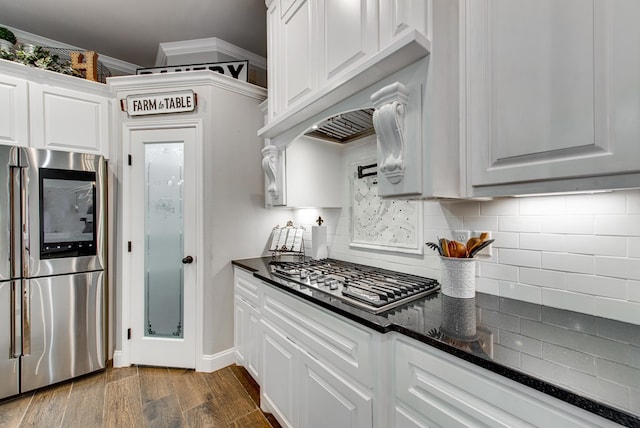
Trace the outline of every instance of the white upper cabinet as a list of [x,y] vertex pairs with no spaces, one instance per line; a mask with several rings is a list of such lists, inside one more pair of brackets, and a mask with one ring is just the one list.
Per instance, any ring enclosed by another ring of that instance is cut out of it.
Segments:
[[28,144],[28,92],[26,80],[0,74],[0,144],[27,146]]
[[408,0],[267,0],[268,61],[269,77],[269,111],[267,124],[259,132],[260,136],[270,139],[307,120],[327,107],[340,101],[429,54],[431,44],[426,34],[428,26],[426,9],[431,2]]
[[0,144],[12,144],[37,148],[98,154],[109,157],[110,127],[110,114],[112,94],[105,84],[90,82],[80,78],[38,69],[7,61],[0,60]]
[[82,91],[33,83],[30,86],[31,124],[31,147],[108,155],[109,139],[109,126],[110,98],[86,91]]
[[319,53],[318,58],[319,68],[323,72],[319,77],[321,85],[325,84],[345,72],[377,51],[378,43],[377,1],[369,0],[343,0],[339,1],[325,0],[318,1],[320,21],[321,25],[318,29]]
[[284,86],[284,92],[285,108],[292,106],[315,88],[315,69],[312,59],[314,54],[313,49],[317,49],[313,41],[312,0],[298,0],[289,5],[288,9],[282,9],[281,27],[282,35],[282,45],[283,77],[281,82]]
[[466,0],[466,54],[466,102],[467,162],[470,172],[467,178],[469,196],[485,196],[630,187],[640,186],[640,55],[637,47],[640,42],[640,27],[636,24],[640,11],[640,3],[633,0],[600,0],[587,2],[580,0],[526,0],[515,2],[503,0]]
[[431,39],[429,32],[428,17],[429,7],[432,2],[431,0],[389,0],[380,2],[379,18],[380,22],[379,34],[381,49],[390,45],[411,31],[416,30]]

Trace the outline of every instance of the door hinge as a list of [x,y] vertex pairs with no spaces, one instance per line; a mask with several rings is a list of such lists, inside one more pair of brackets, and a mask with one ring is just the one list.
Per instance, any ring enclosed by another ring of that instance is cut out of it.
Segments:
[[131,328],[128,328],[127,333],[127,339],[130,340],[131,340],[131,334],[132,336]]
[[132,157],[129,153],[128,158],[128,165],[131,166],[132,164]]
[[130,252],[132,251],[132,242],[130,241],[128,241],[127,246],[127,251]]

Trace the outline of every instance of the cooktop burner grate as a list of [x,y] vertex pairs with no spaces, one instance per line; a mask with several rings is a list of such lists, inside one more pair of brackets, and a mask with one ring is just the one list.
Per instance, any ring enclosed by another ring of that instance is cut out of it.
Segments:
[[282,262],[274,261],[270,263],[272,274],[302,286],[316,289],[357,307],[373,313],[381,313],[439,290],[439,285],[437,280],[364,265],[331,259],[297,262]]

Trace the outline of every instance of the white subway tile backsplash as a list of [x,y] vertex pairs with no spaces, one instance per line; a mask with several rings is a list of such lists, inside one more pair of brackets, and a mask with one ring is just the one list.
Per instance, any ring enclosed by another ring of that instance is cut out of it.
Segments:
[[423,214],[426,216],[445,216],[445,210],[442,204],[436,201],[424,201],[423,206]]
[[626,237],[603,236],[581,235],[568,235],[566,238],[566,251],[571,253],[597,255],[618,256],[625,256],[627,248]]
[[631,237],[627,238],[627,244],[628,252],[627,256],[633,258],[640,258],[640,237]]
[[493,248],[519,248],[519,238],[520,234],[513,232],[492,232],[492,238],[496,241],[492,245]]
[[563,272],[549,270],[537,269],[521,268],[519,271],[520,282],[525,284],[536,285],[540,287],[544,287],[560,289],[567,289],[567,273]]
[[566,197],[566,214],[571,215],[600,214],[625,214],[626,210],[626,198],[624,193],[616,192],[610,193],[602,193],[587,195],[571,195]]
[[481,202],[475,201],[449,201],[442,203],[443,207],[450,215],[459,217],[470,216],[480,216],[480,206]]
[[627,299],[627,284],[625,280],[600,276],[587,275],[568,273],[566,275],[566,289],[574,292],[620,299]]
[[563,252],[567,251],[566,239],[567,239],[565,235],[557,234],[527,233],[521,233],[519,242],[521,242],[519,248],[525,250],[552,251]]
[[500,280],[516,282],[518,281],[518,268],[514,266],[503,265],[494,263],[479,262],[477,262],[478,274],[480,277],[484,277],[489,278]]
[[640,188],[635,190],[626,192],[627,207],[626,214],[640,214]]
[[542,288],[542,304],[548,306],[591,314],[595,314],[597,303],[597,297],[566,291],[547,288]]
[[462,228],[463,223],[461,218],[459,219],[454,217],[432,216],[424,216],[424,228],[443,230],[449,231],[455,229]]
[[482,203],[480,206],[480,216],[517,216],[519,213],[519,200],[515,198],[504,198],[502,199],[497,199],[488,203]]
[[532,303],[541,304],[542,300],[541,288],[539,287],[513,283],[511,282],[500,281],[498,285],[498,291],[500,296]]
[[[422,201],[424,224],[422,242],[436,241],[438,237],[449,237],[451,230],[462,228],[477,231],[489,230],[496,241],[492,246],[492,257],[479,257],[476,282],[478,292],[578,311],[613,319],[640,324],[636,313],[640,315],[640,189],[588,195],[567,195],[547,197],[515,198],[500,198],[489,201]],[[350,247],[350,218],[349,197],[350,187],[345,179],[343,209],[320,210],[328,225],[331,257],[408,272],[421,272],[424,276],[440,279],[440,264],[435,252],[425,248],[422,256],[365,250]],[[316,212],[306,211],[295,218],[295,223],[314,221]],[[311,247],[310,233],[305,233],[305,247]],[[370,156],[375,154],[375,144],[371,144]]]
[[595,308],[593,314],[594,315],[606,318],[610,318],[633,324],[640,324],[640,304],[624,300],[604,298],[605,297],[599,297]]
[[465,216],[463,222],[463,227],[468,230],[480,232],[493,231],[498,229],[498,221],[497,217],[475,217]]
[[542,268],[546,269],[570,272],[593,274],[595,265],[593,257],[583,255],[556,253],[549,253],[543,252],[541,260],[542,264]]
[[490,294],[495,295],[499,295],[498,286],[499,281],[497,280],[481,276],[476,278],[476,289],[478,292]]
[[529,215],[538,215],[542,216],[551,215],[561,215],[566,213],[566,199],[562,196],[549,196],[547,197],[535,197],[519,199],[520,205],[520,215],[528,216]]
[[595,233],[599,235],[630,236],[640,236],[640,215],[605,215],[601,216],[596,216],[595,221]]
[[498,218],[498,231],[505,232],[530,232],[539,233],[541,230],[541,218],[537,216],[503,216]]
[[628,291],[628,299],[631,301],[636,302],[640,302],[640,281],[629,280],[627,281]]
[[595,271],[596,275],[608,276],[626,279],[640,280],[640,259],[619,258],[611,257],[601,257],[597,256],[595,259]]
[[556,216],[542,217],[541,228],[541,232],[546,233],[571,234],[594,234],[594,216],[585,215],[577,216]]
[[500,249],[498,259],[500,264],[520,266],[521,267],[525,267],[540,268],[541,264],[541,253],[538,251],[518,250],[508,249]]

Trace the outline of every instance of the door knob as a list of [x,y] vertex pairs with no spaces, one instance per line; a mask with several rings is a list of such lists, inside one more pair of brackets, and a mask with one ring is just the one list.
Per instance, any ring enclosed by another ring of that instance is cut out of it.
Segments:
[[183,264],[191,264],[193,261],[194,260],[192,256],[187,256],[183,258],[182,261]]

